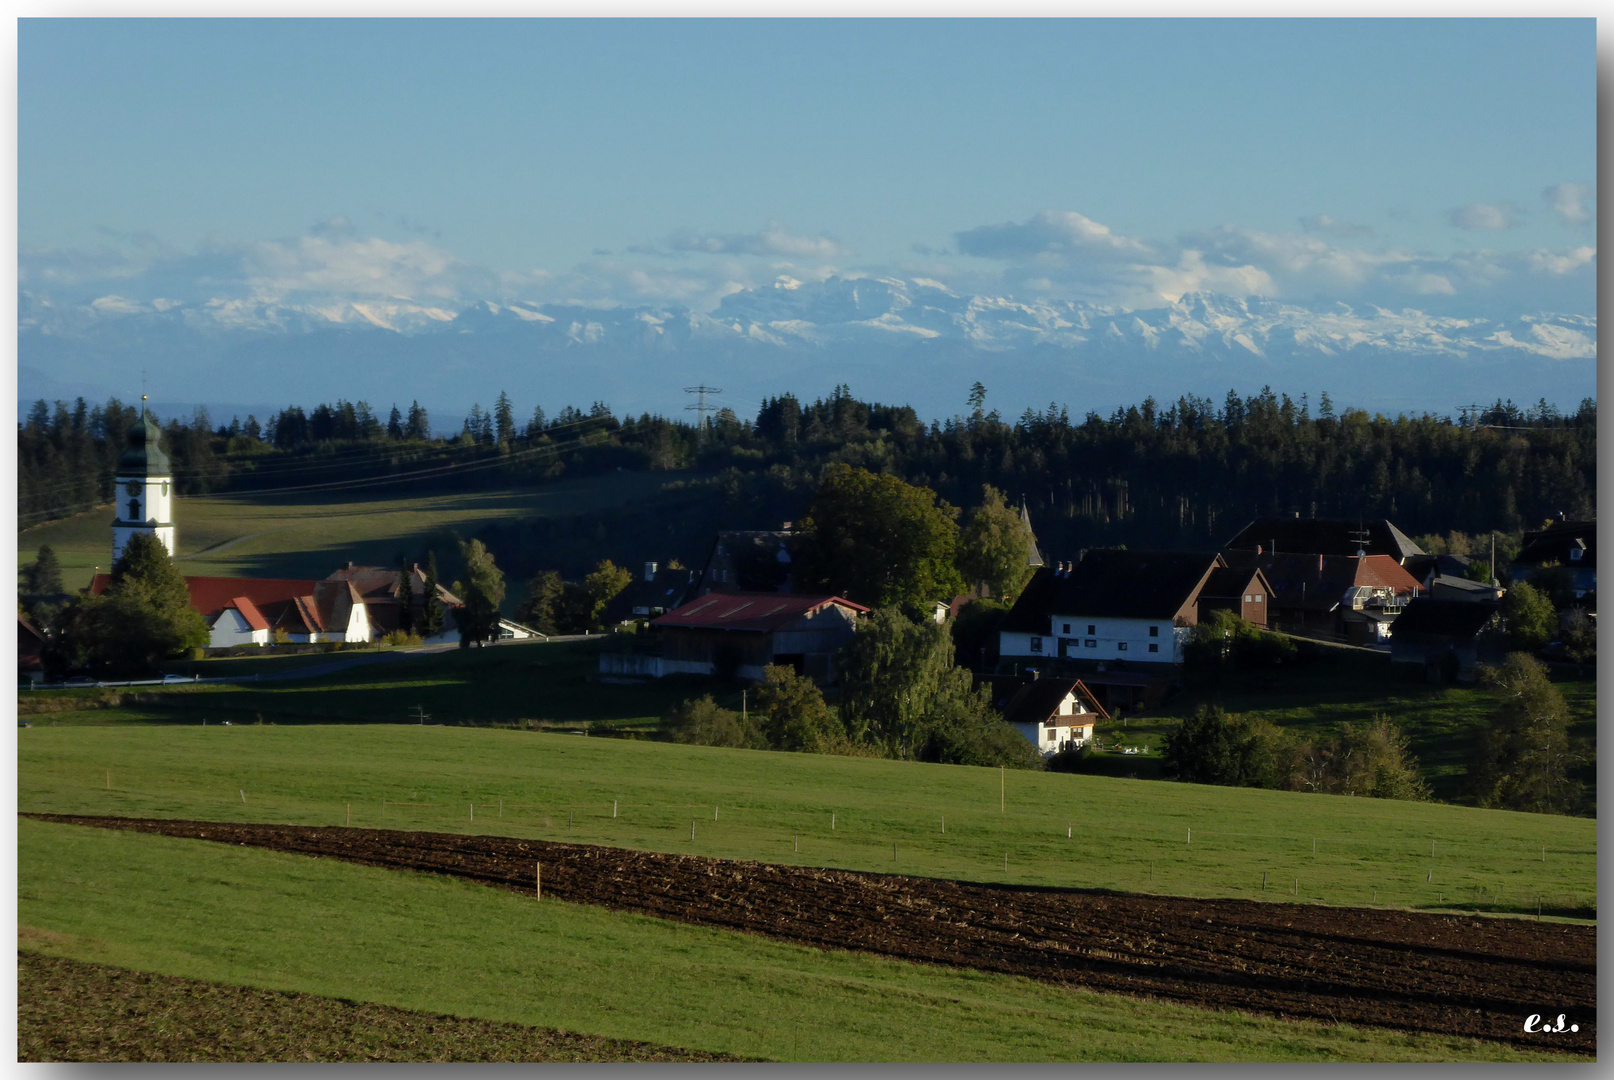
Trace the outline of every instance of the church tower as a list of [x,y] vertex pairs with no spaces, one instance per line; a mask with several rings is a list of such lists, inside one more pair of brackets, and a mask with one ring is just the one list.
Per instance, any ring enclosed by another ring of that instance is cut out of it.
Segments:
[[125,448],[118,459],[114,487],[115,517],[113,523],[113,561],[119,560],[130,537],[138,533],[155,534],[164,544],[172,557],[176,551],[175,532],[172,517],[173,480],[170,462],[160,445],[161,431],[145,411],[146,396],[142,395],[141,418],[127,431]]

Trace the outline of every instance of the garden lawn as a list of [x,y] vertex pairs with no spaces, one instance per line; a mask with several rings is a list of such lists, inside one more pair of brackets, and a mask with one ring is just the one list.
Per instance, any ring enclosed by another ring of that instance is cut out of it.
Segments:
[[551,900],[543,901],[449,879],[185,840],[37,822],[19,821],[19,944],[26,949],[154,972],[750,1056],[815,1061],[1314,1060],[1526,1060],[1531,1056],[1488,1043],[1249,1017],[1055,987],[1026,980],[819,950]]

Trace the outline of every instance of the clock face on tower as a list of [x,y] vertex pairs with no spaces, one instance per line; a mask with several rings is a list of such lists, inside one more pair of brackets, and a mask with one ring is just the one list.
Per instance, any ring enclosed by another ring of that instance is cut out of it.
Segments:
[[126,486],[126,491],[130,496],[139,495],[142,489],[141,483],[137,481],[130,481]]

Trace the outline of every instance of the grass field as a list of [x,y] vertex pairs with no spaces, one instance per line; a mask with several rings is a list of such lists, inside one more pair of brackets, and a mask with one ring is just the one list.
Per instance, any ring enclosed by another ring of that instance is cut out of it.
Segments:
[[[1479,686],[1432,686],[1380,655],[1344,649],[1328,651],[1324,660],[1280,671],[1226,671],[1217,681],[1195,675],[1187,688],[1156,709],[1126,717],[1123,724],[1101,725],[1099,733],[1104,740],[1149,747],[1149,755],[1113,758],[1101,766],[1146,778],[1158,775],[1160,750],[1174,725],[1203,704],[1219,704],[1230,712],[1256,714],[1302,738],[1328,738],[1341,723],[1368,721],[1381,712],[1402,726],[1436,798],[1450,800],[1459,797],[1473,740],[1496,707],[1493,695]],[[1555,673],[1554,680],[1569,705],[1572,718],[1571,735],[1596,746],[1596,678],[1577,678],[1571,673]],[[1582,773],[1595,793],[1595,764]]]
[[[362,565],[396,566],[402,553],[415,550],[430,533],[453,529],[468,537],[479,525],[540,517],[564,517],[641,502],[655,496],[672,478],[670,474],[622,472],[548,483],[531,489],[374,497],[345,492],[277,496],[254,494],[175,499],[174,509],[179,565],[186,575],[321,579],[350,560]],[[22,531],[18,535],[19,568],[32,562],[40,546],[50,544],[61,562],[64,584],[70,592],[88,586],[96,567],[110,569],[113,508],[109,507]]]
[[902,963],[860,954],[820,951],[737,934],[516,895],[449,879],[191,841],[22,820],[19,824],[19,943],[24,949],[161,973],[747,1056],[809,1061],[1348,1060],[1529,1060],[1541,1057],[1473,1041],[1249,1017],[1061,988],[1015,978]]
[[399,725],[35,727],[18,732],[18,804],[20,810],[423,829],[503,834],[766,861],[1026,884],[1424,909],[1486,910],[1591,916],[1596,906],[1596,821],[1424,804],[1058,774],[708,748],[528,731]]

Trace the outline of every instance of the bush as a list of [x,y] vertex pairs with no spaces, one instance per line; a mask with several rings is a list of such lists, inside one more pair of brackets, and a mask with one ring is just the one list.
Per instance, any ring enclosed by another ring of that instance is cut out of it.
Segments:
[[1188,782],[1266,788],[1283,788],[1288,778],[1291,750],[1287,736],[1272,724],[1260,718],[1227,713],[1218,706],[1202,706],[1195,714],[1180,722],[1167,738],[1163,754],[1163,770],[1166,775]]
[[381,643],[389,646],[400,647],[417,646],[422,644],[423,640],[419,635],[410,631],[396,630],[389,633],[382,638]]
[[663,721],[663,729],[672,741],[689,744],[760,749],[766,749],[766,740],[753,724],[734,711],[717,706],[709,694],[697,699],[687,700],[672,710]]

